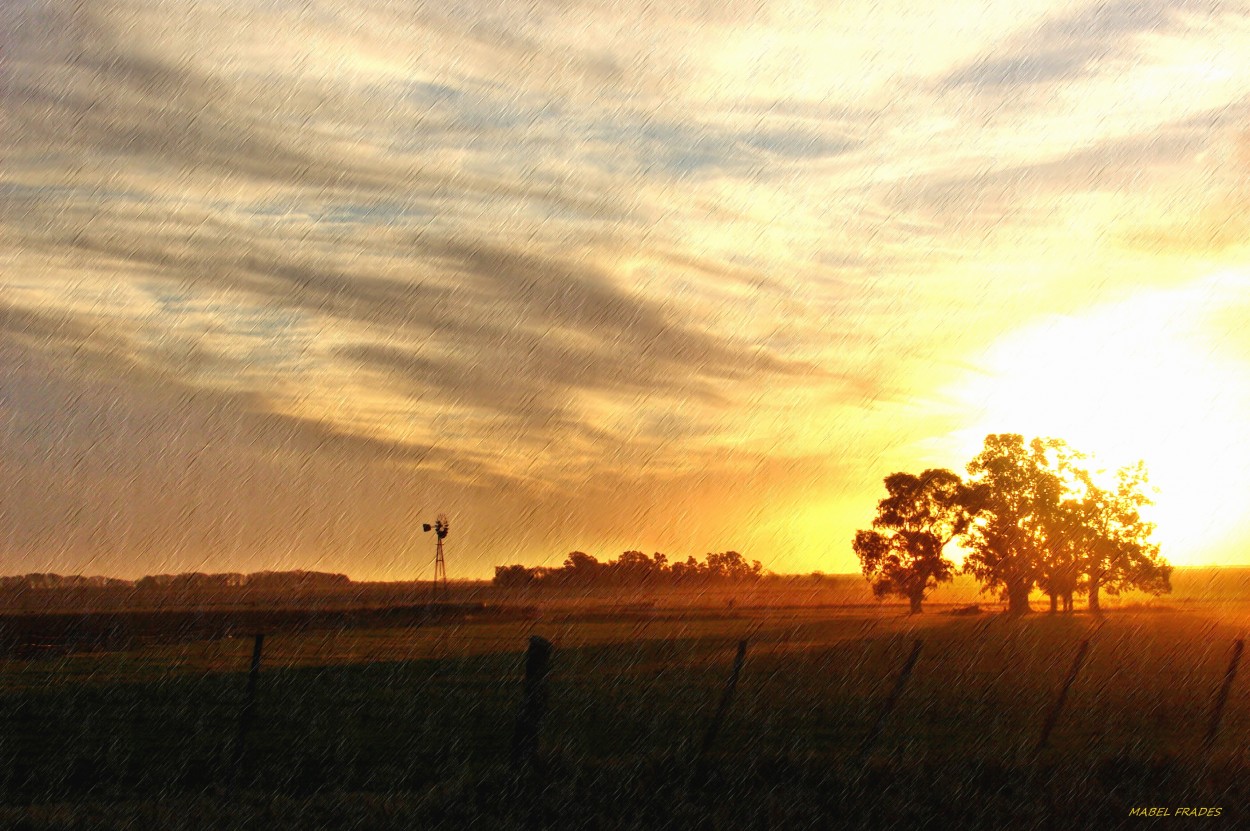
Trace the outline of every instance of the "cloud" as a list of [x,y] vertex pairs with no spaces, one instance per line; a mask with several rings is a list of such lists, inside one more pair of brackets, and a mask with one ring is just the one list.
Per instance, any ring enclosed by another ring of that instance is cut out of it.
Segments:
[[[0,507],[0,530],[6,546],[0,558],[6,571],[91,568],[135,575],[160,568],[195,569],[208,562],[244,565],[250,561],[305,563],[336,555],[335,546],[351,546],[353,535],[371,546],[400,534],[405,513],[414,510],[409,498],[394,499],[396,516],[388,520],[357,495],[369,478],[408,479],[414,494],[429,497],[427,482],[444,454],[432,448],[381,442],[363,436],[337,433],[323,424],[263,411],[261,401],[181,387],[167,379],[120,378],[47,360],[43,354],[1,343],[0,436],[6,455],[5,499]],[[374,512],[375,527],[362,538],[352,518]],[[368,568],[379,568],[386,552],[376,552]],[[491,478],[481,477],[481,487],[490,487]]]
[[1136,48],[1138,36],[1162,31],[1175,25],[1182,13],[1195,9],[1217,14],[1219,4],[1188,2],[1177,3],[1172,0],[1112,0],[1084,5],[1048,18],[1036,25],[1009,37],[995,47],[994,51],[956,69],[942,78],[941,85],[947,88],[970,88],[968,92],[994,94],[1004,89],[1073,81],[1096,71],[1100,63],[1130,56]]
[[1208,128],[1217,132],[1218,141],[1212,141],[1210,151],[1205,154],[1203,169],[1207,187],[1187,193],[1189,210],[1170,212],[1160,221],[1138,223],[1122,233],[1121,238],[1132,247],[1154,252],[1208,257],[1239,252],[1245,245],[1250,224],[1246,218],[1250,202],[1250,188],[1247,184],[1247,175],[1250,170],[1250,133],[1242,128],[1250,108],[1250,99],[1226,109],[1209,121]]
[[1227,106],[1160,125],[1155,131],[1111,139],[1041,161],[1021,161],[949,176],[920,177],[914,188],[895,188],[890,203],[900,210],[919,213],[944,234],[956,229],[963,232],[988,232],[1004,227],[1009,219],[1042,225],[1055,210],[1055,204],[1083,193],[1145,192],[1152,183],[1152,174],[1186,165],[1221,138],[1221,130],[1244,114],[1244,106]]
[[[317,495],[338,476],[400,488],[413,471],[475,513],[482,538],[539,547],[563,538],[556,524],[529,535],[504,526],[568,500],[572,527],[605,538],[688,490],[689,510],[717,511],[696,493],[712,477],[747,484],[752,471],[802,467],[809,485],[768,495],[772,508],[868,482],[944,417],[932,389],[996,336],[1040,314],[1181,276],[1142,266],[1143,250],[1236,252],[1239,166],[1216,172],[1243,114],[1250,28],[1234,8],[1186,3],[905,4],[703,3],[662,8],[559,2],[180,3],[13,1],[0,6],[5,61],[0,70],[0,347],[20,381],[5,388],[22,430],[4,434],[5,449],[25,447],[22,500],[60,499],[47,515],[69,524],[84,496],[70,459],[164,484],[195,457],[196,435],[214,435],[232,473],[207,472],[204,486],[169,487],[161,509],[219,543],[237,499],[211,507],[196,497],[256,472],[258,508],[272,498],[275,521],[250,520],[255,550],[313,540],[291,524],[362,509],[378,533],[313,523],[344,549],[396,546],[402,528],[376,511]],[[108,546],[128,547],[115,502],[87,500],[83,528],[108,528]],[[7,514],[8,532],[28,552],[55,543],[54,527]],[[125,417],[152,430],[113,429],[97,453],[88,424]],[[631,493],[629,515],[588,482]],[[160,520],[152,540],[178,525]],[[356,483],[360,503],[378,495]]]

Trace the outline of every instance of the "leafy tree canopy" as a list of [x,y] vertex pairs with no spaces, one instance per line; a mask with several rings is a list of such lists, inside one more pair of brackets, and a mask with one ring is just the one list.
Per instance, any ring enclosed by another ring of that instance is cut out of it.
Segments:
[[919,612],[925,595],[941,582],[952,578],[954,564],[944,556],[944,548],[966,528],[970,515],[971,493],[957,474],[945,469],[929,469],[920,474],[894,473],[884,479],[887,496],[879,502],[872,529],[857,531],[853,544],[864,574],[878,597],[892,594],[908,598],[913,612]]

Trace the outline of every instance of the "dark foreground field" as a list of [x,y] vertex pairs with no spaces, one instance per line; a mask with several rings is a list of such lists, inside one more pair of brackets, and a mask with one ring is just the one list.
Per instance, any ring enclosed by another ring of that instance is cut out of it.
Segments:
[[[236,747],[253,640],[239,637],[6,661],[0,667],[0,827],[27,828],[710,828],[899,827],[1004,828],[1135,827],[1164,821],[1245,827],[1250,793],[1250,700],[1245,672],[1233,679],[1216,738],[1206,741],[1237,639],[1242,638],[1250,606],[1188,604],[1184,609],[1120,608],[1103,617],[1034,615],[1021,620],[936,609],[918,619],[884,608],[587,608],[506,616],[480,612],[390,626],[271,633],[266,639],[251,725],[241,756]],[[533,764],[510,764],[528,639],[535,634],[554,644],[538,757]],[[739,682],[701,771],[695,761],[731,674],[737,643],[749,642]],[[1089,645],[1044,748],[1039,742],[1084,641]],[[914,664],[889,713],[881,716],[918,641]],[[1133,817],[1134,808],[1167,808],[1167,820]],[[1179,809],[1219,809],[1219,817],[1188,818]]]

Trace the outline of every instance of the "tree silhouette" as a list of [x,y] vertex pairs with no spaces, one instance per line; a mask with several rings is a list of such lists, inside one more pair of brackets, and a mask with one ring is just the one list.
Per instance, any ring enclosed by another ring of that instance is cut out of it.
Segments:
[[1007,596],[1009,613],[1020,614],[1030,612],[1029,595],[1044,573],[1044,553],[1046,541],[1045,515],[1047,507],[1057,503],[1063,490],[1063,483],[1037,446],[1027,447],[1021,434],[991,434],[986,437],[983,449],[968,465],[976,514],[968,525],[963,542],[969,550],[963,570],[976,576],[986,590],[999,590]]
[[706,562],[701,563],[693,557],[670,564],[668,556],[658,552],[649,557],[639,550],[624,551],[616,560],[600,561],[592,555],[579,551],[569,552],[561,568],[529,567],[519,564],[495,566],[494,584],[503,587],[518,587],[547,585],[580,586],[691,584],[725,581],[757,581],[765,576],[759,560],[749,561],[739,552],[731,551],[707,554]]
[[1048,468],[1053,475],[1040,477],[1039,487],[1034,504],[1035,514],[1026,525],[1036,536],[1036,543],[1040,554],[1038,586],[1049,595],[1051,612],[1056,612],[1061,599],[1064,613],[1073,611],[1073,595],[1079,586],[1087,534],[1088,512],[1081,499],[1088,474],[1080,464],[1086,457],[1070,447],[1060,438],[1034,438],[1030,444],[1030,449],[1039,468]]
[[885,478],[888,496],[879,502],[872,530],[857,531],[852,544],[876,596],[895,594],[909,598],[913,613],[920,611],[925,594],[940,582],[951,578],[953,566],[942,554],[947,544],[956,536],[967,551],[962,569],[980,580],[983,591],[997,590],[1007,600],[1009,614],[1028,613],[1030,593],[1038,586],[1050,596],[1052,613],[1062,599],[1064,612],[1072,612],[1074,592],[1086,590],[1091,611],[1099,612],[1101,593],[1116,595],[1129,589],[1157,593],[1169,592],[1172,568],[1151,538],[1155,526],[1144,518],[1141,510],[1150,504],[1146,469],[1143,463],[1117,470],[1114,484],[1102,485],[1101,473],[1091,473],[1084,464],[1087,457],[1055,438],[1035,438],[1027,443],[1021,434],[987,434],[982,451],[968,463],[968,482],[946,469],[931,469],[918,476],[898,472]]
[[968,492],[959,476],[947,469],[928,469],[918,476],[905,473],[893,473],[884,479],[888,495],[878,503],[872,530],[858,530],[852,544],[860,560],[863,572],[878,597],[894,594],[909,599],[911,613],[921,613],[924,596],[941,582],[951,580],[954,564],[943,556],[946,545],[964,530],[968,521]]
[[1041,543],[1041,557],[1038,585],[1049,596],[1051,613],[1057,611],[1061,600],[1063,612],[1071,612],[1073,608],[1073,595],[1080,586],[1082,565],[1084,554],[1079,545],[1083,535],[1080,530],[1086,519],[1082,504],[1070,499],[1064,499],[1049,507],[1048,513],[1041,518],[1045,531],[1045,536]]
[[1080,564],[1086,582],[1089,610],[1100,612],[1100,591],[1116,596],[1124,590],[1136,589],[1157,594],[1169,592],[1172,567],[1161,555],[1158,544],[1150,540],[1155,525],[1142,517],[1141,509],[1152,503],[1147,492],[1148,478],[1144,464],[1117,469],[1114,487],[1100,487],[1088,473],[1081,478],[1087,493],[1081,503],[1084,556]]
[[732,551],[717,553],[709,553],[706,558],[706,572],[708,577],[721,579],[736,580],[758,579],[762,574],[762,564],[758,561],[749,562],[738,552]]
[[969,550],[963,569],[977,576],[985,589],[999,589],[1007,596],[1009,613],[1027,613],[1029,593],[1038,585],[1050,595],[1052,611],[1062,597],[1065,611],[1072,611],[1072,594],[1083,587],[1088,593],[1090,610],[1099,612],[1101,591],[1114,595],[1131,588],[1160,594],[1170,590],[1171,566],[1160,555],[1159,547],[1150,538],[1155,526],[1143,518],[1140,510],[1150,503],[1146,471],[1143,463],[1117,470],[1115,485],[1104,488],[1083,464],[1085,457],[1057,438],[1034,439],[1027,445],[1019,434],[990,434],[981,453],[969,463],[975,514],[963,538]]

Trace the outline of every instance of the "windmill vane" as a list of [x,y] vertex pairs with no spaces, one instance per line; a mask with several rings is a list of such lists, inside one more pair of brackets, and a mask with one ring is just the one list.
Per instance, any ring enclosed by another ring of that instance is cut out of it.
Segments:
[[445,598],[447,593],[447,579],[444,552],[444,540],[447,536],[449,531],[449,521],[446,514],[439,513],[433,525],[423,522],[423,532],[436,531],[436,548],[431,600],[435,603],[438,599],[441,592]]

